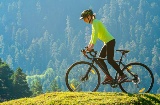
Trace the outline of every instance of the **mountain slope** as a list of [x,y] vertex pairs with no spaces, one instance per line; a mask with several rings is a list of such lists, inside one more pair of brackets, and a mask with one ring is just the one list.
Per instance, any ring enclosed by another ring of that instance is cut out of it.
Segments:
[[24,98],[16,100],[14,100],[2,103],[0,105],[36,105],[41,105],[64,104],[72,104],[76,105],[93,104],[91,105],[100,104],[105,104],[109,105],[116,104],[116,105],[123,104],[132,105],[136,104],[137,105],[141,104],[146,105],[159,105],[160,103],[160,94],[136,94],[132,95],[121,93],[115,93],[97,92],[56,92],[52,93],[49,93],[43,94],[39,96],[31,98]]

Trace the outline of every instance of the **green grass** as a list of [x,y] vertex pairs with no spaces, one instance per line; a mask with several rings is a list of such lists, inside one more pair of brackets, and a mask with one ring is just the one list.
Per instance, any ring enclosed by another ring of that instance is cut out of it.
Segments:
[[134,95],[122,93],[100,92],[54,92],[52,93],[48,93],[40,95],[36,97],[30,98],[25,98],[14,100],[9,101],[1,103],[0,104],[1,105],[55,105],[59,104],[60,105],[64,104],[79,105],[116,105],[153,105],[160,105],[160,94],[132,94]]

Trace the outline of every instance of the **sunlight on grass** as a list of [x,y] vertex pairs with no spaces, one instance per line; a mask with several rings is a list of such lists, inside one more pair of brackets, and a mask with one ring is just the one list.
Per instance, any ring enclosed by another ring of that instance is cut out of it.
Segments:
[[152,105],[152,104],[156,105],[156,104],[158,105],[160,99],[160,95],[158,94],[127,94],[123,93],[99,92],[55,92],[51,93],[48,93],[40,95],[36,97],[30,98],[25,98],[14,100],[13,100],[6,102],[0,103],[0,105],[53,105],[57,104],[61,105],[64,104],[81,105],[89,104],[90,105],[94,105],[103,104],[110,105],[114,104],[118,105],[122,104],[121,105],[125,104],[128,105],[142,104],[145,103]]

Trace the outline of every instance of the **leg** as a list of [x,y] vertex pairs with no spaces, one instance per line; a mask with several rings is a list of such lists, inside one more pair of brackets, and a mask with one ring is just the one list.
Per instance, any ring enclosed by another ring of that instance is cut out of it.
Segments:
[[124,75],[123,72],[122,70],[121,72],[121,70],[117,63],[115,62],[114,57],[114,50],[115,44],[115,40],[111,40],[111,41],[107,43],[107,57],[108,63],[121,75],[119,76]]
[[[112,77],[109,72],[106,64],[104,61],[105,60],[99,59],[97,62],[99,66],[99,68],[100,66],[102,70],[105,74],[105,78],[103,82],[101,83],[104,84],[108,84],[112,83]],[[107,45],[104,45],[101,50],[99,57],[104,58],[105,58],[107,54],[105,53],[107,53],[106,50],[107,49]]]
[[[104,61],[105,60],[99,59],[98,62],[99,67],[101,67],[101,68],[105,74],[111,77],[106,64]],[[100,53],[99,57],[104,58],[106,57],[106,51],[107,47],[108,46],[104,45],[101,50]]]

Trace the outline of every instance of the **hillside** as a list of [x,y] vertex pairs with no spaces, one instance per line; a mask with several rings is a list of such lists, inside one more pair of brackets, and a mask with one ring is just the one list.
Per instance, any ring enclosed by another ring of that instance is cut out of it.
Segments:
[[110,105],[114,104],[118,105],[122,104],[133,105],[137,104],[137,105],[141,104],[146,105],[159,105],[160,103],[160,94],[138,94],[132,95],[121,93],[114,93],[108,92],[110,93],[102,92],[84,92],[86,93],[80,92],[56,92],[52,93],[48,93],[40,95],[36,97],[30,98],[24,98],[16,100],[14,100],[6,102],[0,103],[0,105],[43,105],[64,104],[83,105],[88,104],[92,105],[99,104],[105,104]]

